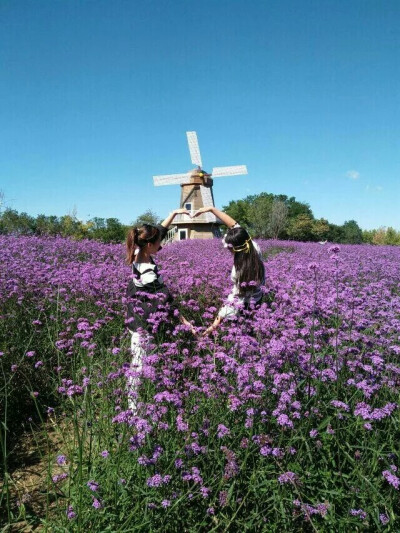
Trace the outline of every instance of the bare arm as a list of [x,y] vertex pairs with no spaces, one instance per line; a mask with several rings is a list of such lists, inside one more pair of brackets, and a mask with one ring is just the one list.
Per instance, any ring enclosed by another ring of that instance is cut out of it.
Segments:
[[172,222],[174,218],[177,214],[186,214],[190,216],[190,214],[186,209],[182,208],[181,209],[177,209],[173,211],[167,216],[163,222],[161,222],[161,225],[167,228],[169,227]]
[[180,322],[185,325],[189,327],[193,335],[196,335],[197,333],[193,325],[182,315],[180,315],[179,318]]
[[210,325],[202,335],[202,336],[206,336],[213,331],[218,328],[222,320],[222,318],[221,316],[217,316],[213,323]]
[[237,222],[231,217],[227,214],[219,210],[215,207],[203,207],[196,212],[194,216],[198,216],[203,213],[210,212],[211,212],[223,222],[228,228],[232,228]]

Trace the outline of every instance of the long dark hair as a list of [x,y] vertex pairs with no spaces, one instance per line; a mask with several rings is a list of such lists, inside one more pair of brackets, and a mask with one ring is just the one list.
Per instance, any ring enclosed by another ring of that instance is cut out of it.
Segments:
[[[236,283],[239,290],[239,294],[245,294],[249,289],[248,284],[255,281],[258,285],[264,283],[265,277],[265,270],[264,265],[247,231],[243,227],[230,228],[225,237],[225,242],[234,254],[234,264],[236,272]],[[240,284],[246,284],[244,287]]]
[[143,224],[142,226],[138,227],[132,227],[129,231],[127,235],[126,244],[126,260],[127,264],[131,264],[134,262],[135,254],[135,250],[144,246],[148,243],[155,243],[159,239],[161,235],[160,230],[158,227],[147,224]]

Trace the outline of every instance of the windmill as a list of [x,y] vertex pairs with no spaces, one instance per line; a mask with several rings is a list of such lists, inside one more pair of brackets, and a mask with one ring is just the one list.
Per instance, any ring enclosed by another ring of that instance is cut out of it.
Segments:
[[[153,176],[154,186],[171,185],[175,185],[179,184],[181,188],[180,207],[184,208],[193,213],[202,207],[214,206],[213,188],[213,178],[247,174],[247,168],[245,165],[222,167],[214,167],[211,174],[207,173],[202,167],[202,163],[196,131],[190,132],[186,132],[191,160],[196,168],[185,173]],[[185,239],[208,238],[219,236],[219,225],[222,223],[211,213],[205,213],[193,219],[186,215],[179,215],[175,218],[174,223],[175,229],[172,238],[179,240]]]

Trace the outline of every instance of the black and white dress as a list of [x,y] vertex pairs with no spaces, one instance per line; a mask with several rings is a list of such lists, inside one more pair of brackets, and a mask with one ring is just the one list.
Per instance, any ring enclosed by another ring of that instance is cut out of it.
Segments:
[[157,266],[153,260],[150,262],[134,262],[132,265],[132,278],[129,283],[127,292],[128,302],[128,327],[131,332],[136,332],[140,328],[151,333],[151,325],[148,321],[152,314],[157,312],[160,306],[172,305],[173,299],[158,270]]
[[[150,262],[133,262],[132,267],[132,277],[128,285],[127,294],[127,305],[128,325],[131,335],[131,346],[132,360],[128,375],[128,386],[129,390],[128,399],[129,408],[136,412],[137,402],[137,391],[140,380],[139,376],[142,368],[143,358],[148,354],[148,346],[151,341],[152,324],[148,320],[161,308],[173,310],[173,299],[159,272],[152,257]],[[167,230],[163,226],[159,226],[161,238],[164,238]]]

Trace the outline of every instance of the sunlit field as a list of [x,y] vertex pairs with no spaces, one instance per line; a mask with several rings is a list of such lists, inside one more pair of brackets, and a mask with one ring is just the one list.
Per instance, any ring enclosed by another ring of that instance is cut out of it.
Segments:
[[[1,427],[0,507],[2,524],[12,523],[55,532],[88,531],[100,532],[295,531],[399,531],[400,443],[399,410],[400,366],[400,248],[260,241],[266,267],[266,286],[262,306],[237,319],[228,321],[208,338],[195,337],[173,315],[167,322],[168,310],[164,306],[152,317],[153,339],[140,376],[136,413],[127,408],[128,378],[137,374],[130,364],[130,337],[125,324],[125,292],[131,271],[124,263],[124,246],[66,239],[0,236],[0,389]],[[156,256],[165,280],[175,296],[178,309],[201,330],[210,324],[229,289],[232,258],[219,241],[185,241],[167,246]]]

